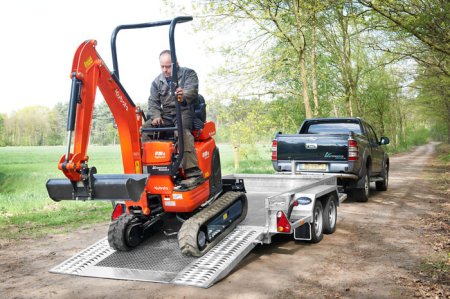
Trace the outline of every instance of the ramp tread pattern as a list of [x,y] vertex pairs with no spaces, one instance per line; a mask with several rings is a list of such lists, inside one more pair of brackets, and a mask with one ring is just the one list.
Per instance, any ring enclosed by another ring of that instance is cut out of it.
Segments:
[[[158,238],[151,243],[158,246],[152,250],[164,250],[169,256],[165,259],[158,258],[158,263],[154,261],[155,255],[151,254],[142,261],[142,255],[131,255],[117,254],[115,250],[110,247],[107,238],[102,239],[83,251],[51,269],[51,273],[67,274],[71,275],[134,280],[169,283],[181,285],[188,285],[198,287],[207,288],[226,276],[262,239],[265,231],[263,227],[255,226],[237,226],[233,231],[201,258],[184,257],[179,250],[176,240],[166,240],[162,243],[158,242]],[[105,267],[113,271],[113,275],[102,273]],[[179,258],[173,255],[172,247],[176,248]],[[176,259],[172,266],[169,255]],[[141,262],[140,266],[136,268],[136,262]],[[133,271],[139,271],[136,277]],[[128,263],[124,264],[123,257]]]
[[173,279],[172,283],[176,284],[193,286],[207,288],[227,275],[261,240],[263,233],[263,227],[238,226],[231,234],[226,237],[217,245],[207,253],[193,262],[183,270]]
[[107,238],[104,238],[99,241],[78,254],[72,257],[60,264],[50,270],[50,272],[55,273],[60,273],[76,275],[80,274],[84,270],[89,267],[94,265],[106,258],[110,255],[116,251],[110,247],[108,243]]

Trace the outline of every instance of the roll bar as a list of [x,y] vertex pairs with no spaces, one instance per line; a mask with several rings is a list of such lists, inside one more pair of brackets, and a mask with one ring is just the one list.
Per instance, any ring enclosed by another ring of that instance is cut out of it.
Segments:
[[193,16],[178,16],[171,20],[135,24],[121,25],[117,26],[114,30],[111,37],[111,48],[113,64],[113,69],[112,74],[120,81],[119,73],[119,69],[117,57],[117,52],[116,41],[118,33],[122,30],[137,29],[164,26],[170,25],[169,30],[169,43],[171,54],[171,62],[172,60],[171,68],[172,80],[170,88],[171,95],[176,104],[176,118],[177,124],[175,127],[163,128],[149,128],[141,129],[142,132],[178,131],[178,145],[179,153],[177,159],[173,161],[171,167],[172,171],[176,171],[181,163],[184,153],[184,142],[182,126],[181,108],[176,96],[176,90],[178,86],[177,61],[175,42],[175,30],[176,24],[188,22],[193,20]]

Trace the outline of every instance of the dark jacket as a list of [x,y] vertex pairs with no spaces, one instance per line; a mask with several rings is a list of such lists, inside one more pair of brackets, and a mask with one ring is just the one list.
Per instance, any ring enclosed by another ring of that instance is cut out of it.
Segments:
[[[163,74],[159,74],[152,83],[150,95],[148,102],[149,112],[149,116],[151,120],[160,117],[166,122],[170,121],[175,124],[176,109],[175,103],[170,94],[170,88]],[[183,100],[187,103],[181,105],[183,128],[192,129],[193,115],[193,110],[191,106],[198,97],[198,78],[196,72],[190,68],[179,67],[177,74],[178,74],[178,81],[179,87],[183,88]]]

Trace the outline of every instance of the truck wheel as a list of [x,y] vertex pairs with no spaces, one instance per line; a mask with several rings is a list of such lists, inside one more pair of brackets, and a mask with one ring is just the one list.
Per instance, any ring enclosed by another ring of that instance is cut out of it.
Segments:
[[331,234],[335,232],[336,228],[337,216],[337,207],[335,197],[332,195],[330,195],[325,204],[323,212],[323,233],[327,234]]
[[365,174],[363,178],[363,188],[358,188],[353,190],[353,196],[356,201],[361,202],[367,202],[369,198],[370,192],[370,172],[368,168],[367,167]]
[[323,238],[323,207],[320,201],[318,199],[315,203],[313,211],[313,221],[311,224],[311,243],[319,243]]
[[383,181],[377,181],[376,184],[376,190],[381,191],[386,191],[388,187],[389,173],[389,169],[387,165],[384,167],[386,167],[383,172],[384,172],[382,176],[383,177]]

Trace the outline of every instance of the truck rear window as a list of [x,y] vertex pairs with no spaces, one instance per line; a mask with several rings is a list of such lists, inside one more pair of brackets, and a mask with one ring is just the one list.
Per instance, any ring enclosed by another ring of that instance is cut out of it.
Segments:
[[304,127],[300,133],[305,134],[347,134],[351,131],[357,134],[361,134],[361,130],[358,123],[334,123],[328,122],[326,123],[312,123],[308,124]]

